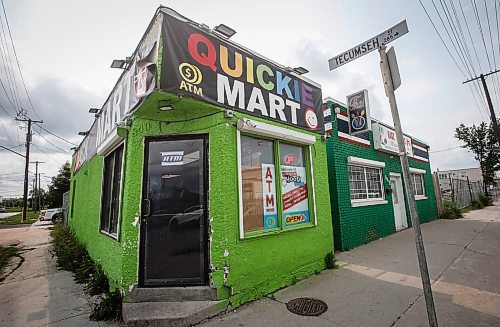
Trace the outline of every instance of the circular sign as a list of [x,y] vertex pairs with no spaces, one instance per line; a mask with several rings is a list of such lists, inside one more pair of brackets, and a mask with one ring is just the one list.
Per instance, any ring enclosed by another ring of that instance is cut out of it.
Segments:
[[361,116],[357,116],[356,118],[355,116],[351,122],[352,127],[356,130],[359,130],[365,127],[366,123],[366,119],[365,118]]
[[308,108],[305,112],[305,121],[307,125],[310,129],[316,129],[318,126],[318,120],[316,115],[312,109],[310,108]]

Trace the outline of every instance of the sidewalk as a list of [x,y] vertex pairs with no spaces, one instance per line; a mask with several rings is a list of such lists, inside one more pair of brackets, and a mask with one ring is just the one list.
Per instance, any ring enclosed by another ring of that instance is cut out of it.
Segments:
[[[55,260],[50,252],[49,233],[48,227],[53,225],[49,222],[38,222],[30,226],[19,228],[10,228],[0,229],[0,245],[12,245],[16,244],[25,250],[21,255],[24,260],[17,270],[13,271],[0,285],[0,326],[18,327],[35,326],[99,326],[98,323],[89,321],[90,309],[82,290],[82,286],[74,283],[70,272],[57,270]],[[20,260],[14,257],[11,266],[17,266]],[[5,270],[9,274],[9,269]]]
[[[212,319],[200,326],[402,326],[428,326],[427,318],[414,241],[413,228],[401,232],[347,252],[337,254],[337,258],[342,262],[342,268],[323,272],[265,298],[243,306],[227,315]],[[495,206],[468,213],[464,218],[456,220],[438,220],[422,225],[422,229],[439,325],[444,326],[500,326],[500,202]],[[293,314],[286,309],[285,303],[296,297],[315,297],[328,303],[328,310],[319,317],[306,317]]]

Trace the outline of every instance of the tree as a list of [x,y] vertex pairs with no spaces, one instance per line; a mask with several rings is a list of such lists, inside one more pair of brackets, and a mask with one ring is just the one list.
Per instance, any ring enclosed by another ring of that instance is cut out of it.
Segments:
[[474,154],[474,158],[479,162],[482,173],[485,192],[487,194],[487,185],[493,185],[494,183],[495,172],[500,169],[500,153],[494,131],[490,125],[488,125],[484,122],[480,123],[477,127],[474,123],[471,128],[466,126],[462,123],[455,131],[455,137],[465,143],[462,147],[470,150]]
[[69,191],[70,187],[71,168],[69,162],[64,163],[59,170],[58,175],[53,177],[51,183],[48,187],[47,199],[47,203],[49,208],[57,208],[62,207],[63,199],[63,194],[68,191]]

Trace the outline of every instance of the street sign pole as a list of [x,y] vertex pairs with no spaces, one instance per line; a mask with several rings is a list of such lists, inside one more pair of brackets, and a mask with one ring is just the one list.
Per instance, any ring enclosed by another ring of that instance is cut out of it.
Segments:
[[417,254],[425,298],[428,317],[430,327],[437,327],[438,325],[431,286],[422,236],[416,203],[414,189],[414,184],[411,178],[407,155],[405,147],[403,134],[398,111],[390,69],[385,45],[379,46],[380,64],[386,95],[389,100],[398,146],[400,159],[402,167],[403,175],[407,193],[411,219],[415,235],[415,239]]

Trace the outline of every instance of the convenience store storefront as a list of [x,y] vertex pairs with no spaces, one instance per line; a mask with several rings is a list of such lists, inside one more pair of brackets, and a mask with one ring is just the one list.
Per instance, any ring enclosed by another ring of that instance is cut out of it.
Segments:
[[134,289],[166,287],[205,287],[216,292],[216,299],[228,299],[234,307],[297,281],[324,268],[326,255],[333,250],[326,154],[320,85],[245,48],[167,8],[161,7],[153,19],[132,58],[73,158],[73,172],[71,184],[69,225],[94,259],[99,261],[114,286],[127,293]]

